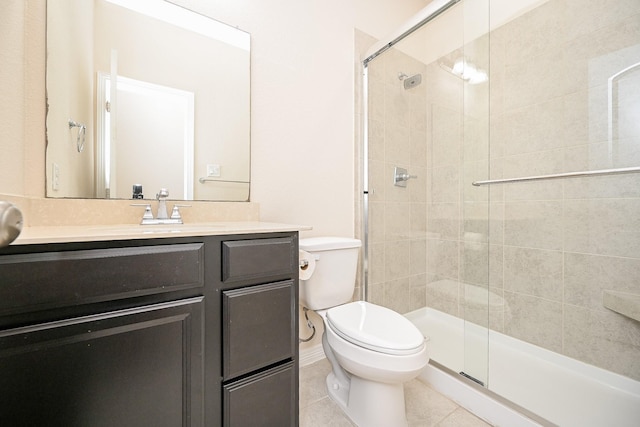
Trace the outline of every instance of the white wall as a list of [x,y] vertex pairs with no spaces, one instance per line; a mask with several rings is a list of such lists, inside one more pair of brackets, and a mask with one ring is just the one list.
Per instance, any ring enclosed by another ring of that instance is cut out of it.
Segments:
[[45,48],[45,0],[27,1],[14,0],[12,1],[0,1],[0,67],[0,193],[30,196],[43,196],[44,192],[45,167],[44,163],[45,141]]

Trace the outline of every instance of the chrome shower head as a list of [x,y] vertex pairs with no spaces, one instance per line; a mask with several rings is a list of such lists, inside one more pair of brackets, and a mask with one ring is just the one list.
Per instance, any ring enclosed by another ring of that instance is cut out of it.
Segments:
[[421,74],[417,74],[410,77],[406,77],[403,81],[404,86],[405,90],[413,88],[417,86],[421,83],[422,79],[422,78]]

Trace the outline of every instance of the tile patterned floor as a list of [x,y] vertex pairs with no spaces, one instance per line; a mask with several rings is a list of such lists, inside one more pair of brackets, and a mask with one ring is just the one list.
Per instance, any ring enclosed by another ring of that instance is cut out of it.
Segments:
[[[419,380],[413,380],[405,385],[405,396],[408,422],[410,427],[484,427],[491,426]],[[337,405],[327,395],[325,383],[325,379],[331,368],[328,360],[324,359],[304,367],[300,370],[300,427],[350,427],[354,426]]]

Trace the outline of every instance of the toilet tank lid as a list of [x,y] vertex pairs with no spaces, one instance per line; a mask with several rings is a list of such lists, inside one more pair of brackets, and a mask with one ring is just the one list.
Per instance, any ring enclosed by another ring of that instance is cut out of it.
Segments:
[[357,239],[340,237],[315,237],[311,238],[299,239],[299,249],[307,251],[321,251],[338,249],[357,248],[361,247],[361,241]]

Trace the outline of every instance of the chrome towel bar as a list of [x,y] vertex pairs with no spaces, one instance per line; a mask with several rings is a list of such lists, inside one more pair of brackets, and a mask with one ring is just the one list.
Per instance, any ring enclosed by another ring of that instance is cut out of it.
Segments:
[[207,182],[214,182],[233,183],[238,183],[249,184],[249,182],[247,181],[224,180],[214,178],[210,178],[200,177],[198,181],[203,184]]
[[571,178],[593,176],[610,175],[640,172],[640,167],[630,167],[628,168],[610,169],[596,170],[592,171],[574,172],[555,174],[514,178],[513,178],[479,181],[474,181],[471,185],[478,186],[496,184],[520,182],[564,178]]

